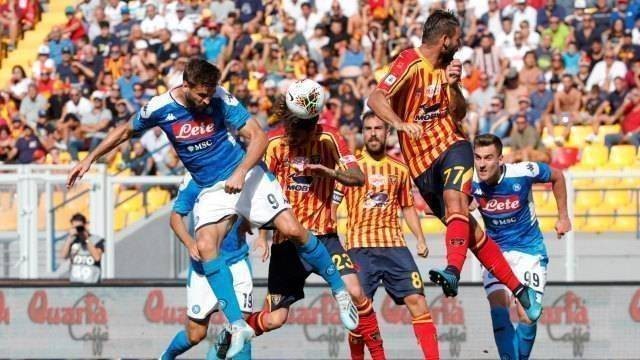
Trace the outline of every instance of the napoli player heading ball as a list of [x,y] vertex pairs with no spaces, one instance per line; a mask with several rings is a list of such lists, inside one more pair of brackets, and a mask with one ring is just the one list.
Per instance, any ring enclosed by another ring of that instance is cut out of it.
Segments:
[[[340,317],[345,327],[352,330],[358,326],[357,312],[325,246],[321,244],[315,236],[303,228],[293,215],[274,176],[269,172],[261,161],[267,145],[267,136],[238,100],[217,84],[221,73],[216,67],[201,59],[192,59],[185,68],[182,85],[152,99],[137,115],[131,123],[121,125],[115,129],[82,161],[73,168],[68,177],[67,186],[71,186],[88,171],[95,161],[136,134],[158,125],[163,130],[174,147],[180,159],[197,184],[203,188],[194,211],[198,215],[196,221],[196,246],[202,260],[200,268],[207,279],[220,303],[225,305],[221,307],[231,326],[232,340],[227,356],[232,357],[244,347],[244,343],[254,337],[254,332],[243,319],[233,287],[232,275],[224,258],[219,256],[220,243],[239,215],[247,219],[254,225],[260,227],[272,225],[296,245],[296,252],[328,282],[339,305]],[[245,150],[227,128],[237,132],[247,145]]]
[[[545,288],[548,258],[546,249],[535,213],[531,190],[533,184],[551,182],[558,209],[558,219],[556,223],[556,231],[559,238],[572,229],[567,212],[567,201],[565,181],[563,173],[543,163],[533,162],[525,162],[513,164],[503,164],[502,144],[499,138],[488,133],[474,138],[474,159],[476,174],[473,183],[473,194],[479,210],[482,215],[488,235],[495,240],[517,277],[537,292],[536,296],[541,298]],[[518,305],[520,322],[515,329],[511,323],[508,310],[513,300],[507,288],[488,272],[484,270],[483,282],[491,308],[491,314],[495,339],[501,359],[528,359],[532,349],[536,333],[536,321],[532,321],[524,314],[524,310]]]

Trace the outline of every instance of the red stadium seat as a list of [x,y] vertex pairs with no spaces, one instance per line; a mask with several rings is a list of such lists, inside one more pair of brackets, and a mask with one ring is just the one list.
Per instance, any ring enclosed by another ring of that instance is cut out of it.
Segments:
[[578,162],[579,149],[574,147],[561,147],[553,150],[552,153],[552,159],[551,166],[555,168],[562,169],[566,169],[572,166]]

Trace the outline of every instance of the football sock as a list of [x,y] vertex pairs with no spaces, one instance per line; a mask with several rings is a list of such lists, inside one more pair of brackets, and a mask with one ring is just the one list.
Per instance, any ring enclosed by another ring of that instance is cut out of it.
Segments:
[[493,239],[489,238],[486,234],[483,234],[483,238],[477,244],[477,246],[472,247],[472,251],[483,266],[499,281],[506,286],[514,293],[517,289],[522,286],[521,282],[516,277],[508,263],[505,259],[500,249]]
[[530,325],[521,323],[516,327],[517,345],[520,360],[528,360],[530,356],[534,343],[536,337],[537,325],[536,323]]
[[383,343],[373,305],[369,298],[367,298],[359,304],[355,304],[358,310],[359,318],[359,323],[354,333],[361,335],[363,340],[369,351],[373,360],[382,360],[386,358],[384,352]]
[[349,331],[348,339],[351,356],[352,360],[365,360],[364,353],[364,349],[365,345],[362,336]]
[[236,360],[251,360],[251,342],[245,342],[244,346],[240,352],[235,356],[231,359]]
[[510,319],[508,308],[504,307],[491,308],[491,315],[493,327],[494,337],[497,346],[500,359],[517,359],[514,345],[515,331]]
[[233,286],[233,278],[230,270],[223,257],[219,257],[214,259],[202,262],[202,270],[219,302],[221,309],[225,315],[229,323],[232,323],[239,320],[243,320],[242,315]]
[[430,313],[427,313],[412,319],[412,324],[417,341],[422,350],[424,358],[429,360],[434,359],[439,359],[439,351],[437,335],[437,330]]
[[161,358],[163,360],[172,360],[179,355],[187,351],[194,345],[190,343],[187,334],[185,330],[180,330],[174,337],[168,347],[162,355]]
[[254,331],[256,336],[262,335],[265,332],[269,331],[264,324],[264,317],[269,313],[262,311],[258,312],[252,312],[246,320],[248,324],[252,327]]
[[468,217],[461,214],[451,214],[446,220],[446,232],[445,239],[447,255],[447,268],[452,267],[456,269],[458,276],[461,271],[466,258],[467,250],[469,246],[470,226]]
[[328,283],[334,293],[344,290],[345,286],[340,274],[333,263],[330,255],[326,248],[313,233],[309,233],[309,237],[306,244],[296,247],[299,256],[309,264],[315,271],[319,275]]

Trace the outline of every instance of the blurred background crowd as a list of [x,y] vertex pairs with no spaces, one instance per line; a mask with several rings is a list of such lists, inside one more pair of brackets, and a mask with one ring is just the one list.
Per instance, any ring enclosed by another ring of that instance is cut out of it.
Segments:
[[[324,85],[330,95],[320,121],[340,129],[353,151],[361,147],[361,115],[366,109],[366,99],[400,51],[420,45],[423,23],[433,9],[446,8],[457,14],[463,28],[463,46],[455,56],[463,62],[463,83],[469,106],[465,126],[470,138],[488,132],[498,135],[509,145],[508,161],[532,160],[552,162],[552,148],[577,143],[574,127],[581,129],[580,144],[602,141],[607,147],[623,143],[640,144],[640,0],[310,0],[85,0],[65,9],[66,22],[54,26],[30,63],[13,66],[10,81],[0,86],[0,162],[9,163],[66,163],[75,161],[94,148],[112,127],[126,121],[152,97],[180,84],[185,63],[193,56],[204,57],[222,70],[221,84],[236,96],[267,130],[278,125],[274,113],[274,100],[295,79],[311,78]],[[162,131],[154,128],[113,153],[106,160],[114,170],[125,165],[135,174],[173,174],[182,168]],[[11,53],[21,33],[35,27],[39,14],[50,5],[36,0],[0,0],[0,24],[2,40]],[[400,153],[395,140],[389,144],[391,154]],[[612,129],[603,134],[601,128]]]

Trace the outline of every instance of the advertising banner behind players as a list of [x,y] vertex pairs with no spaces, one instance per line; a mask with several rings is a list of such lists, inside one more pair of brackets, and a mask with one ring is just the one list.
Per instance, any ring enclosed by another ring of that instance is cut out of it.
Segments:
[[[125,357],[152,358],[162,351],[168,338],[180,328],[185,317],[184,290],[182,286],[167,287],[1,288],[0,293],[4,300],[0,312],[5,315],[0,323],[0,355],[10,358],[106,358]],[[532,359],[623,359],[636,358],[640,351],[640,331],[637,314],[639,286],[564,286],[548,285],[545,297],[545,311],[539,322],[539,332]],[[266,359],[346,359],[349,354],[345,340],[347,335],[340,322],[335,304],[326,288],[312,287],[305,290],[306,298],[292,306],[287,326],[254,340],[255,358]],[[432,315],[439,329],[441,357],[451,359],[497,359],[489,313],[483,310],[486,305],[483,287],[471,286],[464,289],[465,296],[452,299],[440,296],[429,298]],[[421,355],[410,328],[411,318],[405,307],[396,305],[383,291],[378,291],[374,302],[379,318],[381,330],[389,340],[384,343],[391,358],[420,359]],[[212,317],[208,342],[212,340],[224,321],[221,315],[217,314]],[[204,357],[207,347],[200,345],[184,355],[188,358]],[[265,297],[265,288],[255,288],[256,297]],[[426,293],[433,293],[436,288],[428,287]]]

